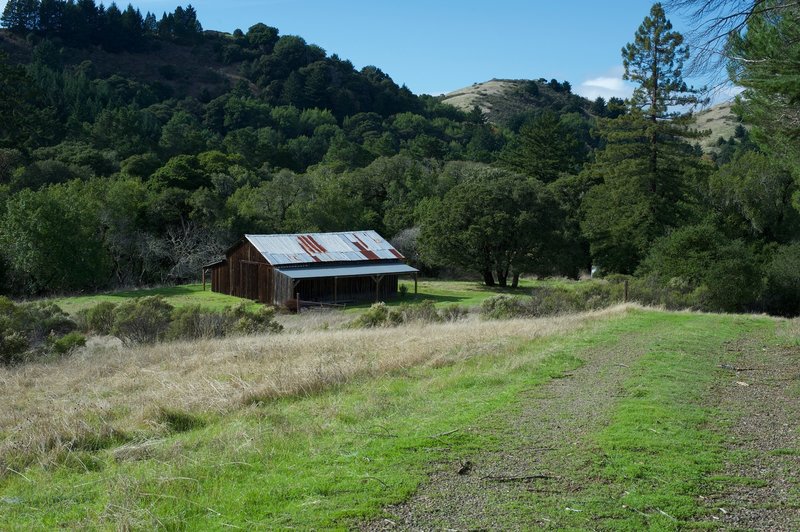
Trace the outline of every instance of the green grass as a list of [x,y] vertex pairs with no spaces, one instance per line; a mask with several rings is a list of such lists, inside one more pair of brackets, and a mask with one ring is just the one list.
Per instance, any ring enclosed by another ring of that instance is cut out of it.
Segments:
[[[124,523],[137,527],[165,526],[190,529],[230,525],[263,528],[298,526],[305,528],[338,527],[379,512],[383,505],[405,499],[425,477],[426,464],[447,455],[468,453],[492,444],[470,427],[484,415],[509,403],[520,389],[533,387],[581,364],[573,355],[570,342],[557,340],[519,345],[512,352],[476,358],[464,365],[440,368],[412,368],[400,375],[356,383],[318,396],[267,403],[228,418],[212,420],[203,428],[177,434],[147,450],[142,459],[114,461],[112,451],[98,454],[101,466],[88,471],[75,466],[49,470],[35,468],[7,479],[0,489],[0,499],[20,502],[0,505],[0,521],[24,528],[73,526],[82,521]],[[521,357],[509,372],[508,356]]]
[[[414,304],[426,300],[433,300],[438,307],[454,304],[471,307],[480,305],[482,301],[498,294],[526,295],[530,293],[530,289],[537,286],[577,286],[578,282],[557,279],[549,280],[530,280],[522,279],[518,288],[485,287],[481,282],[424,280],[418,282],[418,294],[414,295],[414,281],[401,280],[400,284],[407,287],[408,293],[406,297],[398,297],[386,303],[392,307],[404,303]],[[212,292],[209,285],[203,290],[202,284],[188,284],[176,286],[123,291],[89,295],[53,298],[52,301],[71,314],[104,301],[109,301],[119,303],[132,298],[160,295],[175,307],[179,307],[198,304],[210,310],[221,310],[244,302],[250,305],[259,305],[249,300],[223,294]],[[348,307],[349,312],[360,312],[369,307],[371,302]],[[597,281],[580,281],[581,285]]]
[[695,497],[704,479],[718,469],[724,457],[718,434],[705,427],[715,412],[701,402],[712,383],[724,341],[768,327],[769,319],[631,311],[626,316],[598,322],[571,334],[526,342],[449,367],[411,367],[399,374],[355,382],[314,396],[255,404],[229,416],[204,418],[169,410],[166,414],[176,427],[172,435],[144,447],[114,448],[76,455],[75,459],[53,468],[35,467],[0,480],[0,522],[17,529],[93,526],[104,528],[288,528],[341,528],[378,515],[385,505],[402,501],[425,479],[430,462],[459,459],[483,449],[498,449],[510,444],[497,439],[490,427],[519,404],[519,395],[581,365],[583,353],[634,336],[647,341],[647,353],[637,364],[615,409],[611,424],[594,436],[598,450],[584,491],[568,505],[585,511],[564,516],[564,499],[537,498],[518,511],[549,515],[562,526],[585,527],[588,516],[594,516],[593,526],[633,529],[648,527],[671,529],[703,514]]
[[[594,436],[595,448],[588,454],[576,453],[573,458],[577,464],[583,460],[592,464],[582,481],[586,487],[572,498],[557,497],[532,504],[532,510],[546,514],[561,527],[586,527],[588,517],[608,528],[627,530],[657,529],[664,530],[715,526],[709,515],[715,510],[704,506],[699,496],[713,492],[712,486],[741,484],[744,479],[728,479],[713,474],[721,469],[728,457],[723,444],[724,435],[717,420],[723,416],[705,401],[721,371],[716,365],[725,360],[724,343],[740,336],[774,331],[775,322],[764,318],[647,312],[640,319],[652,322],[646,352],[631,369],[633,376],[626,381],[619,400],[614,407],[611,423]],[[580,513],[563,512],[564,506],[580,509]]]
[[[573,281],[558,279],[535,280],[521,279],[519,288],[486,287],[482,282],[472,281],[458,281],[422,280],[418,282],[418,293],[414,295],[414,281],[401,280],[400,285],[406,287],[408,291],[405,297],[400,296],[385,303],[390,306],[395,306],[405,303],[412,304],[426,300],[432,300],[438,308],[455,304],[467,307],[479,306],[484,300],[500,294],[519,295],[529,295],[532,287],[573,287],[599,281]],[[362,310],[369,307],[369,303],[348,307],[353,312]]]
[[212,292],[208,284],[204,292],[202,284],[188,284],[184,285],[157,288],[132,290],[80,296],[64,297],[55,298],[51,300],[62,308],[66,312],[72,314],[78,311],[95,305],[100,302],[107,301],[120,303],[133,298],[159,295],[164,297],[170,304],[176,307],[180,307],[198,304],[209,310],[221,310],[244,302],[251,305],[257,305],[251,301],[228,295]]

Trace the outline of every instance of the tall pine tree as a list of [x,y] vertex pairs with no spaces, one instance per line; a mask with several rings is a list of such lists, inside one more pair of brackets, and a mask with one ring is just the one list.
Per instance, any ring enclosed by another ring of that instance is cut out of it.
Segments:
[[685,220],[689,213],[689,177],[700,168],[694,149],[685,141],[698,135],[688,128],[689,116],[671,111],[674,107],[697,103],[697,93],[684,83],[682,67],[689,54],[680,33],[673,31],[661,5],[656,3],[637,31],[633,42],[626,45],[622,51],[626,79],[639,83],[628,103],[630,113],[615,119],[601,119],[598,123],[598,131],[607,146],[598,153],[596,162],[585,170],[587,179],[600,183],[585,196],[582,206],[584,217],[582,225],[596,263],[605,270],[626,273],[634,271],[654,240]]
[[7,28],[14,32],[23,33],[38,29],[39,13],[39,2],[36,0],[9,0],[6,5],[0,18],[3,27]]

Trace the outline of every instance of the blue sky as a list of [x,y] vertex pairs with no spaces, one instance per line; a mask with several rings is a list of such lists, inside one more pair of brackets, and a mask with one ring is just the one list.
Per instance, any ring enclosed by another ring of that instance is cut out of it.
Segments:
[[[260,22],[279,28],[281,34],[294,34],[352,61],[357,68],[369,65],[377,65],[400,84],[405,84],[415,93],[440,94],[493,78],[553,78],[570,81],[575,92],[591,98],[629,95],[630,86],[621,81],[622,68],[620,50],[632,37],[653,3],[648,0],[615,0],[608,2],[593,0],[495,0],[491,2],[471,0],[339,0],[195,0],[193,4],[205,29],[231,31]],[[176,1],[141,0],[134,6],[160,14],[177,6]],[[690,28],[690,23],[678,15],[667,13],[676,29],[686,33]]]

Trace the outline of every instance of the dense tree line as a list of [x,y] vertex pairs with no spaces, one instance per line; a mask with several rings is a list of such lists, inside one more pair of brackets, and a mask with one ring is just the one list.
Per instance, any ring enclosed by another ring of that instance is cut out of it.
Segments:
[[190,5],[185,8],[179,6],[173,13],[164,13],[159,20],[150,11],[144,15],[130,4],[123,12],[113,1],[107,8],[102,4],[98,5],[92,0],[9,0],[0,19],[4,27],[18,34],[34,33],[51,38],[58,38],[70,46],[80,47],[98,45],[112,52],[144,50],[152,37],[172,39],[181,42],[195,42],[202,37],[202,27],[197,18],[196,10]]
[[[426,271],[477,274],[488,284],[515,285],[522,274],[575,276],[594,269],[602,274],[633,274],[707,308],[800,313],[800,213],[795,121],[777,118],[795,115],[794,67],[774,56],[776,50],[796,50],[792,36],[800,29],[795,7],[756,13],[729,41],[731,75],[747,91],[736,107],[746,126],[719,142],[715,154],[702,154],[688,116],[673,109],[699,101],[699,94],[683,82],[683,64],[690,55],[681,35],[673,30],[660,3],[655,5],[623,52],[626,75],[638,87],[631,99],[588,102],[572,94],[568,82],[534,80],[520,88],[538,107],[511,117],[500,126],[489,123],[479,108],[466,113],[429,96],[416,96],[374,66],[356,70],[350,62],[262,23],[230,35],[202,31],[193,8],[179,8],[159,20],[132,9],[97,6],[91,0],[10,1],[1,21],[29,50],[30,61],[14,62],[0,54],[0,284],[9,295],[186,281],[242,234],[373,229],[394,240],[400,249]],[[212,54],[214,66],[227,74],[217,94],[183,95],[167,82],[182,75],[178,65],[160,69],[160,81],[123,71],[107,76],[75,51],[89,46],[138,53],[145,61],[154,48],[181,47]],[[75,20],[76,9],[92,15]]]

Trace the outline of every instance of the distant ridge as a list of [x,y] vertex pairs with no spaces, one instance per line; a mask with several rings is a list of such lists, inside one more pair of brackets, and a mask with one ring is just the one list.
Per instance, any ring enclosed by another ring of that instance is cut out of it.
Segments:
[[711,130],[709,135],[700,139],[700,145],[705,153],[718,151],[717,141],[721,137],[727,140],[734,135],[736,127],[741,123],[737,116],[732,112],[733,102],[729,101],[717,104],[707,109],[700,111],[695,114],[695,127],[700,130]]
[[443,101],[469,113],[476,105],[485,115],[490,123],[507,126],[521,115],[528,114],[544,108],[549,108],[559,112],[577,112],[589,115],[592,102],[571,92],[571,88],[568,82],[549,81],[542,79],[536,80],[514,79],[499,79],[495,78],[450,92],[441,97]]

